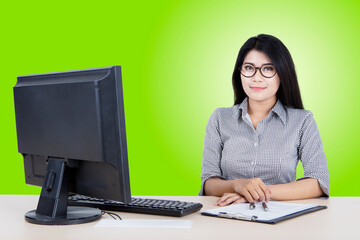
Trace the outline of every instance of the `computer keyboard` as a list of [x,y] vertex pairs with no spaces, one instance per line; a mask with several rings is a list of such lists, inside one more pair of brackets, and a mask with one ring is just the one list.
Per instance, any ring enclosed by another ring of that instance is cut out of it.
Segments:
[[190,202],[170,200],[157,199],[135,198],[131,198],[131,202],[127,204],[120,202],[114,201],[95,198],[77,194],[68,197],[68,206],[80,206],[93,207],[98,208],[102,210],[114,211],[129,212],[138,213],[159,215],[170,216],[175,216],[180,217],[200,210],[203,205],[199,203],[194,202]]

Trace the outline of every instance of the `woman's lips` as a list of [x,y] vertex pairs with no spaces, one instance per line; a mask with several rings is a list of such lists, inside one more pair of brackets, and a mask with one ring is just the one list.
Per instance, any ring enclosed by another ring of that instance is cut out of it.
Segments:
[[256,91],[260,91],[265,89],[265,87],[249,87],[253,90]]

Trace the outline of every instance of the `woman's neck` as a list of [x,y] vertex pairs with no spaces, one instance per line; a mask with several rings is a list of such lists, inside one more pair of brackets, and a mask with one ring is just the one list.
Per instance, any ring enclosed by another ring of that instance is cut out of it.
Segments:
[[269,113],[271,109],[275,106],[277,99],[276,97],[263,101],[256,101],[249,98],[248,101],[248,112],[250,116],[254,116],[262,118],[265,118]]

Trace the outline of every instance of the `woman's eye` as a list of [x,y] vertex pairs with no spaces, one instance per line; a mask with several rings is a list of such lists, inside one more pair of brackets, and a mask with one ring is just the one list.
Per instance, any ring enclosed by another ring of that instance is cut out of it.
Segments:
[[264,67],[264,71],[273,71],[275,69],[272,67]]
[[253,67],[251,66],[245,66],[245,70],[250,71],[254,70],[253,69]]

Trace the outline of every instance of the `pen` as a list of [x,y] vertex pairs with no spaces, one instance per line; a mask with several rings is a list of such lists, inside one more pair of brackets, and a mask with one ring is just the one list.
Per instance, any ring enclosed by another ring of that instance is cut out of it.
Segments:
[[250,202],[249,208],[252,210],[255,208],[255,203],[254,202]]
[[243,213],[231,213],[223,212],[219,212],[217,216],[220,217],[224,218],[228,218],[244,220],[254,221],[259,217],[252,215],[252,216],[241,214]]
[[262,202],[262,205],[264,209],[264,211],[268,211],[268,208],[265,202]]

